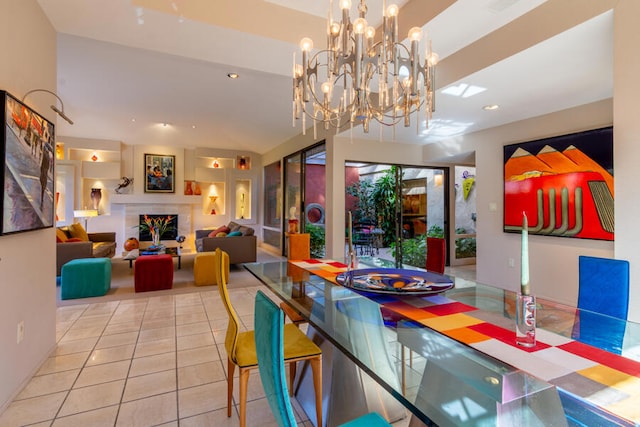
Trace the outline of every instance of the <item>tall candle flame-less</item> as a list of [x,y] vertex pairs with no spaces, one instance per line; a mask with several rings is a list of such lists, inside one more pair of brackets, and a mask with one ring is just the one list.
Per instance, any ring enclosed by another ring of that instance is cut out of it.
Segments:
[[522,295],[530,295],[529,274],[529,262],[528,239],[528,223],[526,213],[523,212],[522,238],[521,245],[521,291]]
[[521,289],[517,296],[516,307],[516,344],[526,347],[533,347],[536,343],[536,303],[535,296],[530,295],[529,272],[528,230],[527,216],[523,211],[522,239],[521,244]]

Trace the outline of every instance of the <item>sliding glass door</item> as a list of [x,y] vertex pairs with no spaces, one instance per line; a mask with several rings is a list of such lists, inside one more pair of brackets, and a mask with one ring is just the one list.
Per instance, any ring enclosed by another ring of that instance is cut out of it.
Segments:
[[[406,264],[424,268],[426,264],[426,237],[439,237],[447,239],[448,233],[447,219],[448,215],[448,169],[399,165],[347,162],[345,166],[346,198],[345,203],[346,209],[352,211],[354,222],[358,227],[358,237],[362,232],[361,223],[371,227],[373,252],[376,256],[394,260],[398,266]],[[360,248],[358,255],[366,254],[369,248]]]
[[[284,172],[285,192],[284,203],[285,231],[291,232],[310,233],[310,256],[316,258],[322,258],[325,253],[325,224],[326,192],[326,148],[324,142],[290,155],[284,159],[285,168]],[[286,244],[283,244],[283,255],[287,254]],[[285,232],[281,238],[286,238]]]

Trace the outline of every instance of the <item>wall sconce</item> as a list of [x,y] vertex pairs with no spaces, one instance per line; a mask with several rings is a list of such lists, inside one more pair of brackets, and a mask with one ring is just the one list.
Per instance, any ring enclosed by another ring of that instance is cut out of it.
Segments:
[[64,105],[62,99],[55,93],[49,90],[43,89],[35,89],[29,91],[23,96],[22,101],[24,104],[24,101],[29,94],[36,92],[45,92],[50,94],[54,96],[59,100],[61,105],[61,109],[59,109],[54,105],[50,105],[50,108],[71,125],[75,123],[64,113]]
[[443,183],[443,172],[441,171],[435,171],[434,174],[434,185],[437,186],[441,186]]
[[92,156],[91,155],[91,159],[94,163],[95,162],[98,160],[98,157],[96,153],[94,152]]
[[219,168],[220,165],[219,164],[217,160],[214,160],[213,165],[212,163],[213,168]]

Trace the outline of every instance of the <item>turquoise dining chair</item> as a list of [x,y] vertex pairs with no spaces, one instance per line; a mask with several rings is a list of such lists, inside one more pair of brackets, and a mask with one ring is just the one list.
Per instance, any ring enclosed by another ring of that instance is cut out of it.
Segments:
[[[256,349],[260,376],[267,399],[277,423],[282,427],[293,427],[297,425],[289,397],[284,362],[284,313],[278,306],[261,291],[257,291],[255,302],[254,326]],[[387,427],[391,426],[379,414],[372,412],[344,424],[345,427]]]
[[572,337],[579,341],[616,354],[621,354],[625,334],[629,300],[629,262],[625,260],[612,259],[587,256],[579,256],[579,287],[578,306],[579,310],[572,333]]

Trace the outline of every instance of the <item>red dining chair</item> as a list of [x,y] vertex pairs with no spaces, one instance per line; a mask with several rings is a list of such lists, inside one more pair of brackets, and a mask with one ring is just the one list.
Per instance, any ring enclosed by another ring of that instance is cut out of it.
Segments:
[[427,241],[426,243],[427,249],[426,268],[428,271],[435,272],[440,274],[444,273],[446,257],[446,250],[445,239],[432,237],[427,237]]

